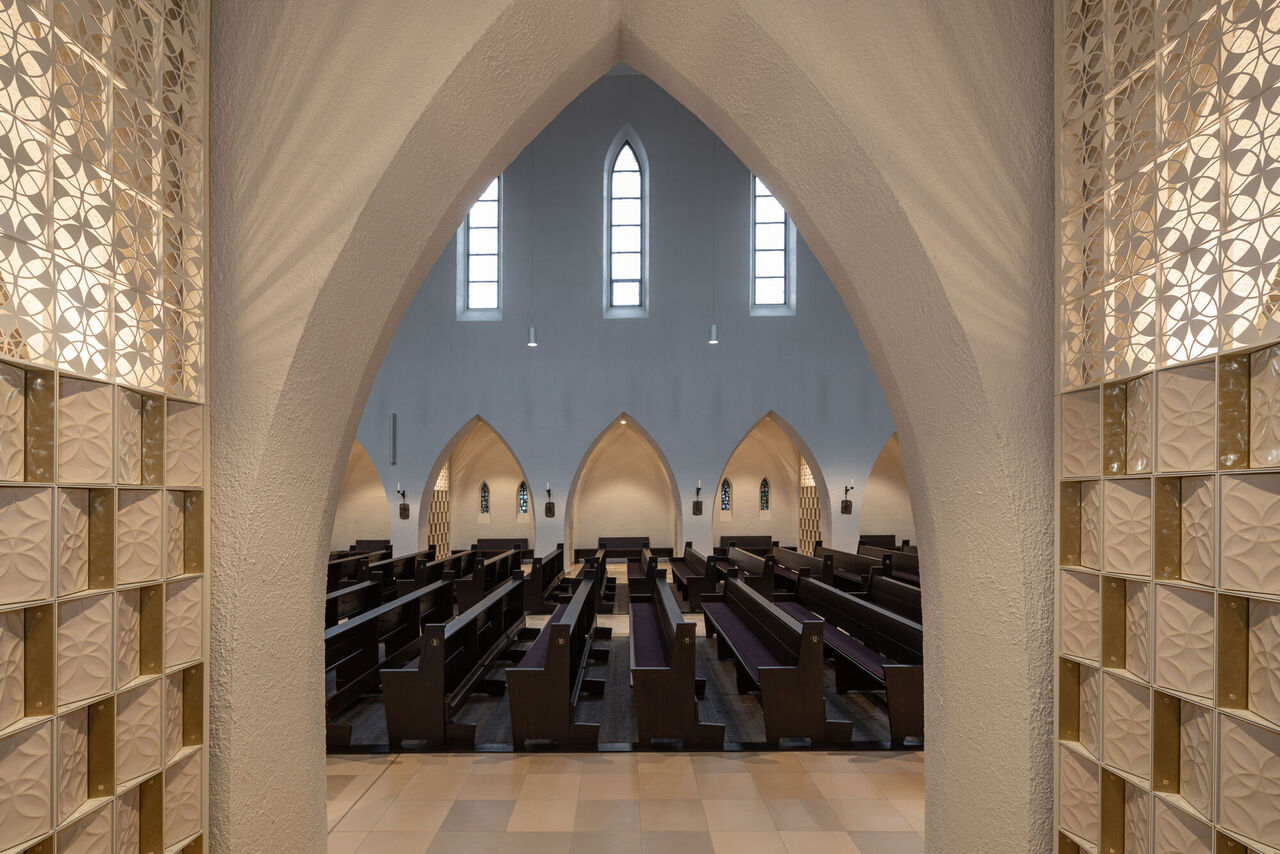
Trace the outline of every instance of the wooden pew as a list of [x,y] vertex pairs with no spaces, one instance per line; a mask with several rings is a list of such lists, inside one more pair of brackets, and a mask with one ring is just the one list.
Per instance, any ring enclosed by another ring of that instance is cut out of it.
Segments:
[[885,690],[889,711],[892,746],[901,746],[907,737],[923,737],[923,706],[922,627],[918,621],[913,621],[873,604],[862,597],[849,594],[811,578],[802,577],[794,594],[781,594],[775,597],[781,607],[798,620],[810,619],[814,614],[824,619],[824,642],[836,673],[837,691],[864,690]]
[[898,549],[896,534],[860,534],[858,541],[859,551],[863,546],[867,546],[884,549]]
[[657,558],[650,551],[646,544],[641,549],[638,557],[627,559],[627,586],[629,595],[652,595],[655,587],[658,572],[657,567]]
[[778,547],[772,550],[771,555],[777,564],[776,577],[780,578],[789,589],[794,590],[798,578],[804,576],[819,578],[830,585],[834,572],[834,558],[829,554],[821,558],[803,554],[797,551]]
[[665,572],[659,572],[652,596],[634,596],[631,600],[630,666],[633,695],[640,745],[647,746],[655,739],[677,739],[687,746],[691,745],[723,747],[724,724],[698,721],[697,699],[705,689],[705,681],[696,677],[696,623],[685,621],[665,577]]
[[881,565],[880,561],[867,556],[827,548],[819,541],[815,544],[814,557],[824,558],[829,555],[833,558],[833,585],[849,592],[860,592],[865,591],[872,575],[877,567]]
[[[351,706],[364,694],[377,689],[380,669],[398,667],[416,652],[423,622],[443,622],[453,614],[453,598],[452,581],[442,581],[414,591],[324,630],[326,681],[331,673],[335,682],[326,697],[326,715],[330,719]],[[330,744],[349,744],[350,727],[330,726]]]
[[514,549],[519,549],[522,557],[532,557],[532,552],[529,548],[527,536],[522,538],[479,538],[476,543],[471,546],[471,550],[480,552],[482,559],[490,558]]
[[735,547],[759,556],[763,556],[769,553],[772,548],[779,545],[777,540],[772,539],[771,535],[721,535],[719,547],[713,551],[719,555],[727,555],[730,549]]
[[702,596],[708,593],[715,593],[718,587],[718,577],[713,567],[708,568],[708,558],[693,548],[692,541],[686,541],[682,556],[671,560],[673,581],[693,610],[700,610]]
[[391,751],[399,750],[404,739],[428,740],[437,748],[446,745],[475,746],[475,725],[454,722],[453,718],[472,693],[482,691],[500,697],[505,687],[501,680],[486,680],[482,677],[496,659],[500,658],[525,625],[522,601],[526,579],[518,575],[500,584],[472,606],[445,623],[429,623],[423,626],[417,657],[403,668],[381,670],[387,731]]
[[561,542],[552,552],[541,558],[534,558],[529,570],[524,587],[524,611],[529,614],[551,613],[555,607],[549,603],[564,575],[564,546]]
[[466,610],[483,599],[488,592],[512,577],[521,573],[521,550],[517,547],[482,561],[469,575],[455,578],[454,587],[459,612]]
[[738,577],[748,586],[767,597],[771,595],[779,578],[776,561],[772,556],[761,557],[732,545],[725,557],[715,559],[716,566],[727,578]]
[[368,568],[371,561],[377,561],[390,556],[389,552],[378,552],[356,554],[330,561],[327,568],[327,591],[332,591],[344,586],[369,580]]
[[336,625],[343,619],[357,615],[378,606],[382,601],[382,591],[379,584],[372,580],[343,587],[326,594],[325,607],[325,628]]
[[600,547],[596,552],[583,558],[581,566],[576,575],[567,577],[563,580],[560,600],[562,604],[570,600],[580,585],[590,578],[597,578],[602,581],[595,586],[591,597],[596,614],[612,613],[615,600],[616,581],[608,577],[606,569],[606,550]]
[[919,586],[919,556],[894,549],[887,549],[870,546],[859,546],[859,553],[879,560],[882,568],[881,573],[908,583],[913,583]]
[[767,742],[774,743],[783,738],[808,738],[814,744],[849,742],[852,730],[851,722],[826,719],[823,655],[823,623],[819,620],[799,622],[738,579],[729,579],[723,593],[703,597],[703,609],[706,634],[717,638],[717,654],[721,659],[734,658],[739,693],[759,690],[764,711]]
[[884,575],[875,575],[870,580],[870,584],[866,593],[859,594],[872,603],[878,606],[916,622],[922,621],[921,591],[919,587]]
[[587,661],[593,658],[592,640],[609,638],[609,629],[596,630],[593,589],[599,584],[598,570],[592,568],[589,575],[577,588],[569,602],[559,605],[517,666],[509,667],[506,672],[514,750],[525,750],[530,740],[547,740],[563,745],[597,744],[599,724],[574,721],[575,708],[579,694],[583,692],[594,695],[603,693],[604,681],[585,679]]
[[469,577],[473,574],[475,566],[479,561],[479,553],[474,551],[461,551],[424,563],[419,562],[415,566],[411,577],[399,579],[396,583],[397,594],[401,595],[444,579],[452,580]]
[[430,546],[425,550],[395,557],[390,557],[368,564],[370,579],[379,580],[386,594],[395,593],[397,581],[413,578],[417,567],[421,564],[426,564],[435,560],[435,546]]

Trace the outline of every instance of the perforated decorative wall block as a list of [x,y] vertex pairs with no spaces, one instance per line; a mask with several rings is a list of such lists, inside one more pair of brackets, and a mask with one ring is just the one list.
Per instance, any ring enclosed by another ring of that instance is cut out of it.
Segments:
[[1255,599],[1250,603],[1249,612],[1250,626],[1248,646],[1249,661],[1248,674],[1249,709],[1280,727],[1280,603]]
[[1189,477],[1181,479],[1181,576],[1184,581],[1209,586],[1215,585],[1214,564],[1216,555],[1214,481],[1213,477]]
[[0,603],[13,603],[45,599],[51,595],[52,574],[50,565],[52,526],[52,498],[49,490],[44,488],[0,487]]
[[1212,699],[1214,686],[1214,602],[1212,593],[1159,585],[1156,591],[1155,625],[1156,631],[1155,680],[1158,685],[1188,694]]
[[1101,468],[1101,407],[1099,394],[1096,389],[1063,396],[1061,400],[1062,414],[1061,437],[1062,455],[1061,464],[1063,477],[1097,477]]
[[1063,652],[1093,662],[1098,662],[1100,653],[1100,607],[1099,578],[1095,575],[1063,570],[1061,586],[1061,648]]
[[1153,450],[1153,400],[1152,379],[1149,375],[1129,381],[1126,386],[1126,471],[1130,474],[1148,473],[1152,470]]
[[1158,469],[1165,472],[1206,471],[1215,469],[1215,393],[1214,364],[1206,363],[1158,373],[1157,461]]
[[1220,719],[1219,779],[1219,820],[1224,827],[1250,839],[1271,844],[1280,839],[1280,733],[1249,724],[1224,715]]
[[1175,807],[1160,799],[1156,799],[1153,814],[1153,851],[1162,854],[1213,854],[1213,839],[1211,827],[1206,823]]
[[203,634],[202,611],[203,594],[202,580],[197,577],[168,582],[166,588],[165,621],[165,656],[166,668],[200,659],[202,653]]
[[1103,527],[1104,567],[1106,571],[1120,574],[1150,577],[1152,564],[1152,525],[1151,482],[1145,479],[1108,481],[1104,486],[1104,523]]
[[1150,679],[1151,660],[1150,651],[1151,621],[1151,588],[1149,584],[1128,583],[1125,589],[1125,666],[1128,671],[1144,680]]
[[113,611],[113,595],[108,593],[68,601],[58,605],[57,654],[58,686],[58,703],[62,705],[73,703],[112,691]]
[[117,584],[129,584],[160,579],[162,575],[162,493],[158,490],[119,490],[116,529],[117,550],[116,567]]
[[89,584],[89,491],[84,489],[58,489],[58,538],[57,549],[58,571],[58,594],[64,596],[87,589]]
[[18,368],[7,364],[0,364],[0,480],[23,481],[25,476],[25,460],[24,453],[25,443],[25,372]]
[[1099,782],[1097,765],[1069,749],[1064,748],[1060,750],[1059,769],[1059,819],[1061,826],[1069,832],[1088,842],[1097,843],[1099,824]]
[[1267,473],[1224,477],[1221,481],[1221,526],[1222,532],[1221,583],[1224,588],[1253,592],[1280,594],[1280,474]]
[[1151,693],[1150,688],[1107,673],[1104,679],[1103,722],[1103,759],[1109,765],[1141,779],[1148,779],[1150,771],[1151,717],[1150,711]]
[[58,478],[63,483],[103,484],[112,482],[114,454],[113,422],[113,387],[106,384],[65,378],[60,381],[58,412]]
[[0,845],[6,850],[49,831],[53,806],[53,721],[48,721],[0,740]]
[[0,614],[0,730],[25,717],[25,675],[24,614],[20,610]]
[[116,776],[118,781],[124,783],[158,770],[162,762],[162,712],[163,690],[161,681],[156,679],[119,695],[117,702],[116,737]]
[[1081,542],[1081,566],[1093,569],[1100,569],[1102,565],[1102,487],[1099,481],[1086,481],[1081,484],[1080,530]]
[[1211,710],[1184,701],[1180,706],[1180,721],[1179,744],[1181,753],[1179,767],[1179,793],[1203,818],[1212,816],[1213,777],[1213,739]]

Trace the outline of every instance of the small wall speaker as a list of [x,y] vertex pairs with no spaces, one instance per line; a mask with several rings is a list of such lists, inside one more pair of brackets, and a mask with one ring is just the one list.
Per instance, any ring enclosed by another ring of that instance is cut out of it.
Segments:
[[544,505],[544,516],[547,518],[554,518],[556,513],[555,504],[553,501],[547,501]]
[[399,505],[399,518],[402,520],[408,520],[410,517],[410,505],[406,502],[401,502]]
[[848,499],[843,499],[840,503],[840,513],[843,515],[852,515],[852,510],[853,508],[852,501]]
[[703,513],[703,502],[700,500],[695,500],[692,504],[692,516],[701,516]]

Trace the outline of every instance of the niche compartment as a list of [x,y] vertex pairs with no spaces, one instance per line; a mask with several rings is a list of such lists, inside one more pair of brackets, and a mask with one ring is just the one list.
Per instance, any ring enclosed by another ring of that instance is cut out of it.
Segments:
[[1099,577],[1095,574],[1065,570],[1061,572],[1060,624],[1062,652],[1092,662],[1099,661],[1100,641],[1100,612]]
[[1280,521],[1280,474],[1276,473],[1223,475],[1221,482],[1221,584],[1223,588],[1257,593],[1280,594]]
[[1245,716],[1255,716],[1259,724],[1280,728],[1280,602],[1223,594],[1218,598],[1218,702],[1220,707],[1238,712]]
[[119,586],[160,580],[163,576],[163,529],[162,520],[164,497],[160,490],[120,489],[116,522],[116,579]]
[[1133,779],[1146,781],[1149,774],[1151,751],[1151,689],[1144,684],[1139,684],[1125,677],[1107,673],[1103,675],[1103,722],[1102,727],[1103,749],[1102,755],[1104,763]]
[[78,819],[72,824],[60,831],[57,836],[58,854],[102,854],[111,850],[113,842],[113,810],[110,804],[104,804],[90,813]]
[[112,489],[73,489],[57,489],[57,538],[58,592],[61,597],[88,590],[111,589],[115,582],[115,495]]
[[167,582],[164,613],[165,633],[165,665],[168,670],[201,658],[203,648],[203,626],[202,577],[192,577]]
[[166,576],[171,578],[181,575],[199,574],[203,572],[203,493],[196,491],[171,491],[165,493],[165,532],[164,536]]
[[155,679],[121,694],[117,697],[116,746],[117,778],[127,782],[158,771],[162,767],[163,755],[162,733],[164,688],[161,680]]
[[165,433],[165,485],[180,487],[199,487],[203,479],[203,446],[204,442],[203,407],[199,405],[168,400]]
[[1273,843],[1280,838],[1280,733],[1239,720],[1228,714],[1220,715],[1219,782],[1219,822],[1224,829],[1243,838],[1261,843]]
[[1101,595],[1102,635],[1102,661],[1105,668],[1118,671],[1125,671],[1146,682],[1150,677],[1150,582],[1111,576],[1103,576]]
[[164,680],[164,741],[165,761],[170,762],[183,751],[203,744],[204,714],[202,703],[203,679],[203,665],[196,664],[166,676]]
[[1155,683],[1159,686],[1176,692],[1206,699],[1212,698],[1214,686],[1214,622],[1213,593],[1157,583],[1155,593]]
[[0,739],[0,802],[11,806],[0,823],[0,850],[7,850],[32,841],[52,830],[53,790],[53,721],[49,720]]
[[1065,658],[1060,659],[1059,730],[1058,736],[1061,741],[1073,742],[1095,759],[1101,755],[1101,676],[1098,670]]
[[0,486],[0,606],[47,599],[52,596],[52,495],[50,489],[43,487]]
[[25,384],[26,394],[24,420],[25,480],[30,483],[50,483],[54,481],[54,463],[57,440],[55,429],[57,401],[55,390],[55,377],[53,372],[28,368],[25,372]]
[[116,797],[116,853],[160,854],[162,850],[164,784],[163,774],[157,773]]
[[1249,465],[1254,468],[1280,467],[1280,346],[1273,346],[1251,354],[1249,404]]
[[1110,383],[1104,386],[1102,409],[1103,451],[1103,472],[1108,476],[1149,473],[1152,469],[1153,401],[1151,376],[1147,375],[1130,380]]
[[1082,754],[1064,745],[1059,752],[1059,823],[1062,829],[1095,850],[1099,839],[1100,805],[1099,770],[1098,765]]
[[117,482],[121,484],[140,485],[142,481],[142,457],[143,401],[140,393],[126,388],[116,388],[116,454]]
[[203,820],[202,807],[202,775],[201,770],[202,756],[200,750],[196,749],[180,758],[165,770],[164,845],[168,848],[181,844],[200,832]]
[[1155,694],[1153,721],[1154,734],[1153,787],[1160,797],[1173,803],[1180,809],[1207,821],[1212,815],[1213,777],[1213,712],[1209,707],[1157,690]]
[[1212,361],[1159,372],[1157,383],[1157,469],[1163,472],[1213,471],[1215,464],[1215,367]]
[[1101,407],[1100,392],[1097,388],[1061,395],[1061,469],[1063,478],[1081,478],[1096,477],[1100,474],[1102,460],[1101,437]]
[[1213,834],[1209,825],[1171,804],[1163,798],[1156,798],[1154,802],[1153,815],[1153,851],[1163,853],[1179,852],[1177,854],[1213,854]]
[[1108,480],[1103,487],[1103,516],[1104,570],[1123,575],[1150,577],[1152,570],[1152,508],[1151,481],[1147,479]]
[[60,715],[56,722],[57,750],[57,822],[61,825],[98,806],[114,794],[114,698],[106,698]]
[[21,482],[25,480],[25,434],[26,390],[25,373],[22,369],[10,364],[0,363],[0,480]]
[[54,631],[53,606],[47,604],[0,613],[0,732],[27,725],[31,720],[52,714],[54,707]]
[[60,602],[58,606],[57,650],[58,654],[58,704],[65,705],[110,692],[112,688],[114,595],[107,593]]
[[58,406],[58,478],[60,482],[89,484],[110,483],[114,472],[115,448],[113,425],[114,387],[108,384],[75,379],[62,378],[59,385]]
[[117,637],[116,674],[117,689],[123,688],[133,682],[162,672],[164,637],[163,608],[164,595],[162,586],[159,584],[117,592],[116,633]]

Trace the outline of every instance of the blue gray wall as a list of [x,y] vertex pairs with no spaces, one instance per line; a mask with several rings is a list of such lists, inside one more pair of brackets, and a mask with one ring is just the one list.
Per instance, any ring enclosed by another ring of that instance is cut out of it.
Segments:
[[[396,551],[417,548],[419,503],[434,462],[460,427],[478,413],[502,435],[530,478],[537,513],[536,534],[540,552],[561,539],[570,480],[589,446],[620,412],[628,412],[659,444],[679,482],[685,539],[709,549],[715,481],[739,440],[770,409],[787,421],[811,451],[827,487],[832,540],[839,547],[856,543],[861,498],[872,464],[894,429],[883,395],[846,308],[802,238],[797,241],[797,297],[794,317],[749,316],[749,170],[695,117],[644,75],[611,73],[583,92],[526,148],[504,173],[503,316],[499,322],[456,321],[456,246],[451,244],[427,276],[397,330],[364,411],[357,436],[377,465],[394,511],[396,483],[408,492],[412,518],[391,520]],[[649,317],[642,319],[604,319],[602,309],[602,200],[606,150],[625,124],[635,130],[649,160]],[[546,520],[540,512],[547,480],[557,501],[557,519]],[[707,513],[693,518],[690,507],[698,479],[703,481]],[[854,484],[854,516],[837,515],[845,484]],[[708,345],[714,272],[719,345]],[[391,465],[391,413],[398,414],[397,460]],[[526,347],[527,326],[536,324],[540,347]]]

